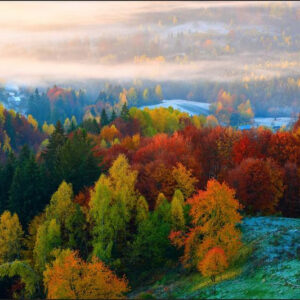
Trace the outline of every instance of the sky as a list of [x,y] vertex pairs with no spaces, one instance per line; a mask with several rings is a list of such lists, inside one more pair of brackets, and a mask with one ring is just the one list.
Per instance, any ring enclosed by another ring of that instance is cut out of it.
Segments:
[[0,3],[0,80],[20,82],[26,84],[32,84],[69,79],[83,80],[92,79],[107,79],[116,80],[125,79],[176,80],[245,81],[293,75],[298,76],[300,69],[300,2],[194,2],[146,2],[142,1],[126,2],[92,2],[87,1],[77,2],[52,1],[46,2],[4,2]]

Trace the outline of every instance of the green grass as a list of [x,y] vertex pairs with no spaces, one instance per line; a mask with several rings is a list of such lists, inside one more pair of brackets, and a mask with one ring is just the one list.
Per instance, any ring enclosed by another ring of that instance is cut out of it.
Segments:
[[182,269],[178,268],[165,273],[163,277],[150,286],[145,286],[131,293],[129,297],[134,298],[152,299],[143,297],[167,298],[220,299],[300,299],[300,262],[299,258],[300,240],[300,219],[294,219],[271,217],[246,218],[242,226],[244,246],[241,250],[235,264],[225,272],[216,278],[216,283],[212,284],[211,280],[197,272],[193,273],[188,273]]

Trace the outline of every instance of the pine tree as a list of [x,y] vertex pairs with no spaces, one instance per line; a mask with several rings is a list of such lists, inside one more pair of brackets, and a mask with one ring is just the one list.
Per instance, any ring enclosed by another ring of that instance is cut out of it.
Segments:
[[57,121],[55,128],[55,130],[49,139],[49,142],[46,148],[42,153],[42,157],[44,160],[46,168],[48,172],[49,178],[49,185],[48,190],[49,190],[51,194],[57,187],[62,180],[59,176],[58,173],[57,167],[59,166],[58,162],[58,158],[62,147],[65,143],[66,139],[62,125],[60,121]]
[[34,155],[30,152],[28,147],[25,145],[22,149],[19,157],[10,188],[9,193],[9,208],[11,212],[16,212],[19,216],[22,225],[24,226],[37,214],[44,208],[45,202],[45,192],[43,188],[43,182],[44,178],[42,178],[40,169],[35,160]]
[[70,130],[71,132],[75,130],[77,127],[77,121],[75,116],[73,115],[71,119],[71,125]]
[[129,122],[130,117],[129,110],[127,106],[126,102],[125,102],[122,107],[121,113],[120,116],[123,120],[127,122],[128,120]]
[[9,208],[9,192],[12,182],[16,166],[16,159],[13,153],[14,152],[10,152],[6,163],[4,167],[2,169],[0,175],[0,213]]
[[149,213],[149,209],[148,204],[146,200],[143,196],[141,196],[138,198],[136,210],[137,212],[136,216],[136,220],[137,224],[141,223],[143,221],[148,218]]
[[156,198],[155,209],[156,209],[161,205],[166,198],[164,194],[163,193],[159,193],[157,199]]
[[113,108],[112,112],[110,122],[113,122],[117,117],[115,110]]
[[101,116],[101,127],[102,127],[109,124],[109,122],[107,114],[105,109],[102,109]]
[[67,134],[70,130],[71,128],[71,122],[69,118],[66,118],[64,124],[63,128],[64,126],[64,130]]
[[76,205],[75,210],[75,212],[67,217],[65,223],[68,239],[66,245],[66,247],[71,248],[69,249],[79,250],[80,256],[86,259],[88,256],[88,247],[89,239],[87,227],[87,222],[85,218],[85,216],[80,207],[77,203]]
[[6,116],[4,127],[5,132],[6,130],[7,136],[8,136],[10,140],[10,144],[13,149],[16,149],[16,133],[13,127],[12,120],[13,117],[11,113],[9,112]]
[[70,183],[72,183],[75,194],[76,194],[85,186],[89,186],[93,184],[100,175],[101,169],[99,166],[100,162],[100,159],[95,157],[92,151],[94,144],[91,139],[87,135],[86,130],[78,130],[74,132],[73,136],[68,138],[67,140],[61,148],[58,154],[57,159],[58,164],[56,167],[56,174],[60,180],[60,181],[64,180]]

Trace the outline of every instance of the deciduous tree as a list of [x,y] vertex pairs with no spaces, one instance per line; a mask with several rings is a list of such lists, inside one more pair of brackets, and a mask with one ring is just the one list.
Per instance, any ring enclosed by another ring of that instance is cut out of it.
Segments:
[[10,262],[14,260],[20,258],[21,251],[23,238],[23,232],[22,227],[19,221],[17,214],[10,215],[12,214],[8,211],[6,211],[1,215],[0,222],[0,264],[6,262]]
[[127,280],[124,278],[119,278],[107,267],[100,261],[94,257],[90,263],[87,263],[80,258],[76,252],[68,250],[63,250],[65,251],[57,252],[55,261],[53,263],[48,265],[44,273],[44,283],[47,293],[47,299],[54,299],[60,298],[67,299],[118,299],[125,298],[125,293],[129,291]]

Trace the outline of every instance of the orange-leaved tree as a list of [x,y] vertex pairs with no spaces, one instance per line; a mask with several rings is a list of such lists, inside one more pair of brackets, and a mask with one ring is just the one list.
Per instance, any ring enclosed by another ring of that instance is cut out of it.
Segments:
[[214,247],[208,251],[204,258],[198,265],[198,270],[201,271],[202,275],[205,276],[209,276],[214,283],[215,281],[215,276],[223,272],[228,266],[227,258],[223,249],[219,247]]
[[229,264],[235,259],[236,255],[242,244],[240,238],[240,231],[235,227],[240,222],[242,218],[238,211],[242,207],[235,198],[235,191],[222,182],[222,184],[212,178],[207,184],[206,191],[200,191],[193,197],[186,201],[190,205],[191,227],[187,232],[174,232],[170,234],[171,241],[177,246],[184,246],[184,253],[182,260],[185,267],[197,268],[201,263],[211,249],[215,247],[219,247],[223,249]]
[[125,277],[119,278],[107,267],[101,261],[94,257],[90,263],[87,263],[78,256],[77,252],[66,249],[68,250],[57,251],[55,260],[50,266],[49,264],[44,272],[44,284],[47,291],[47,299],[54,299],[60,298],[69,299],[117,299],[124,298],[124,294],[129,291]]

